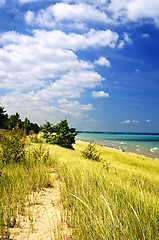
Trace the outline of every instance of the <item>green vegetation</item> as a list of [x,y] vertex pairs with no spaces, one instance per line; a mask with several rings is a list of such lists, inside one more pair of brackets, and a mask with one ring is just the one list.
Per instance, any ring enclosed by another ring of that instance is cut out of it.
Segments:
[[97,150],[97,149],[94,142],[90,142],[86,148],[82,151],[82,155],[84,158],[100,162],[102,160],[100,154],[99,150]]
[[32,131],[37,134],[38,132],[39,134],[40,127],[35,123],[31,123],[26,117],[24,121],[23,122],[20,118],[20,115],[17,113],[10,116],[8,116],[8,115],[4,109],[5,108],[0,106],[0,129],[11,129],[16,128],[17,124],[19,127],[19,128],[24,129],[27,135],[29,135],[30,131]]
[[64,206],[67,213],[68,224],[71,226],[74,239],[90,239],[94,240],[105,239],[148,239],[157,240],[159,235],[159,230],[158,226],[159,218],[159,197],[158,193],[159,187],[159,163],[158,159],[152,159],[130,153],[126,153],[100,146],[95,147],[101,152],[102,162],[93,161],[81,157],[81,153],[89,144],[82,142],[76,142],[75,151],[71,151],[68,149],[64,149],[57,146],[50,146],[50,153],[56,153],[56,161],[55,163],[58,171],[65,184],[61,189]]
[[6,125],[8,118],[8,114],[7,116],[5,109],[4,111],[4,107],[0,107],[0,129],[3,128],[7,128],[7,123]]
[[0,136],[1,150],[0,160],[3,164],[7,164],[11,162],[15,162],[14,163],[18,162],[22,162],[24,161],[25,149],[25,132],[21,129],[19,129],[18,124],[15,129],[13,128],[12,130],[4,132],[0,132]]
[[72,143],[73,145],[75,142],[75,137],[77,134],[76,129],[74,128],[69,128],[68,123],[66,119],[63,120],[61,120],[60,123],[55,124],[57,125],[52,125],[51,123],[47,122],[43,125],[42,130],[43,134],[44,133],[43,137],[45,138],[47,143],[60,145],[61,147],[70,148],[68,149],[73,149]]
[[1,166],[0,178],[0,239],[9,239],[10,233],[10,227],[14,227],[20,220],[20,216],[25,215],[25,208],[27,204],[29,204],[32,193],[50,184],[50,167],[52,164],[51,159],[49,155],[49,151],[44,147],[40,144],[34,144],[24,145],[25,141],[25,135],[23,131],[16,126],[16,129],[8,130],[0,130],[0,168]]
[[[61,194],[68,225],[72,228],[73,239],[80,240],[120,239],[121,240],[130,239],[157,240],[159,235],[159,230],[158,226],[159,218],[159,159],[153,159],[140,155],[123,152],[90,143],[78,142],[72,146],[75,150],[67,149],[57,145],[53,145],[45,143],[36,144],[31,142],[42,142],[41,137],[34,134],[26,137],[22,129],[17,128],[10,130],[0,130],[0,230],[0,239],[9,239],[10,233],[10,227],[13,227],[20,222],[20,216],[26,213],[25,208],[29,203],[33,193],[50,184],[50,167],[54,165],[63,182],[61,186]],[[55,131],[49,133],[48,135],[51,139],[54,132],[60,140],[60,135],[57,129],[64,125],[57,124],[55,128],[50,124],[46,126]],[[61,132],[64,132],[65,126]]]

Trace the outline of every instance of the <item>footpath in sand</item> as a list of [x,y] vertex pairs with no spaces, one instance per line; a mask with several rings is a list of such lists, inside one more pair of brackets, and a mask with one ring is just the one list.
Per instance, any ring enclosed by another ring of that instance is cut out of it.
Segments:
[[26,211],[29,215],[26,217],[20,216],[20,223],[12,229],[11,227],[11,231],[10,239],[21,240],[48,240],[53,239],[51,240],[58,239],[72,239],[71,229],[68,226],[64,217],[64,211],[62,203],[60,196],[60,180],[58,175],[55,169],[52,169],[51,178],[53,182],[53,186],[45,189],[41,190],[33,200],[32,204],[27,207]]

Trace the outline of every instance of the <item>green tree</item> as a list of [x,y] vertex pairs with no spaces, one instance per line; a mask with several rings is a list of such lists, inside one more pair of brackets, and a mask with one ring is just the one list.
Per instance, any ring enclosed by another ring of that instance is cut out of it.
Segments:
[[35,134],[39,133],[40,127],[39,128],[38,124],[34,123],[31,123],[31,130],[33,130]]
[[8,126],[8,115],[7,115],[5,110],[3,109],[5,108],[0,106],[0,129],[3,128],[1,129],[6,129]]
[[61,120],[60,123],[55,124],[57,125],[52,125],[51,123],[47,122],[43,125],[42,130],[43,134],[44,133],[43,137],[45,138],[47,143],[60,145],[61,146],[66,148],[73,149],[72,143],[73,145],[75,142],[75,137],[77,134],[76,129],[74,128],[69,128],[68,123],[69,122],[65,119],[63,120]]
[[41,129],[43,133],[43,138],[47,140],[46,141],[47,143],[51,141],[53,132],[53,125],[49,122],[47,121],[45,125],[44,123],[42,127],[41,128]]
[[16,114],[10,116],[9,120],[9,124],[11,129],[16,128],[17,124],[19,127],[20,128],[22,128],[22,122],[20,118],[20,116],[17,112]]
[[29,119],[27,118],[26,117],[23,123],[23,127],[27,135],[28,135],[31,129],[31,123]]
[[22,122],[23,128],[28,136],[31,130],[32,131],[36,134],[39,133],[39,129],[40,129],[38,125],[39,124],[33,123],[32,124],[28,118],[25,118],[24,122]]

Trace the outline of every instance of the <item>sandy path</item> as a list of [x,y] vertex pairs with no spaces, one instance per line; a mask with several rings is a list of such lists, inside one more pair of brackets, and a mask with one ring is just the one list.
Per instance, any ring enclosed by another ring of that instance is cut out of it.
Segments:
[[39,240],[58,239],[60,234],[60,239],[72,239],[71,234],[71,229],[67,227],[66,221],[64,218],[64,211],[60,196],[60,191],[59,187],[60,183],[60,180],[57,173],[56,173],[55,169],[52,169],[51,177],[53,183],[53,187],[46,188],[38,193],[34,199],[33,203],[27,208],[27,212],[29,213],[29,217],[24,217],[20,216],[20,221],[19,225],[11,229],[10,239],[23,240]]

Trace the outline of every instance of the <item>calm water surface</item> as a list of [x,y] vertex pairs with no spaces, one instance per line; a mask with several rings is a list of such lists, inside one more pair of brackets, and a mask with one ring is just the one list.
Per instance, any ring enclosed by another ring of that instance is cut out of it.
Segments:
[[94,141],[98,144],[117,149],[122,150],[129,152],[132,152],[145,155],[151,157],[155,157],[159,158],[159,134],[147,134],[127,133],[104,133],[84,132],[79,132],[76,138],[78,140],[90,142],[90,141]]

